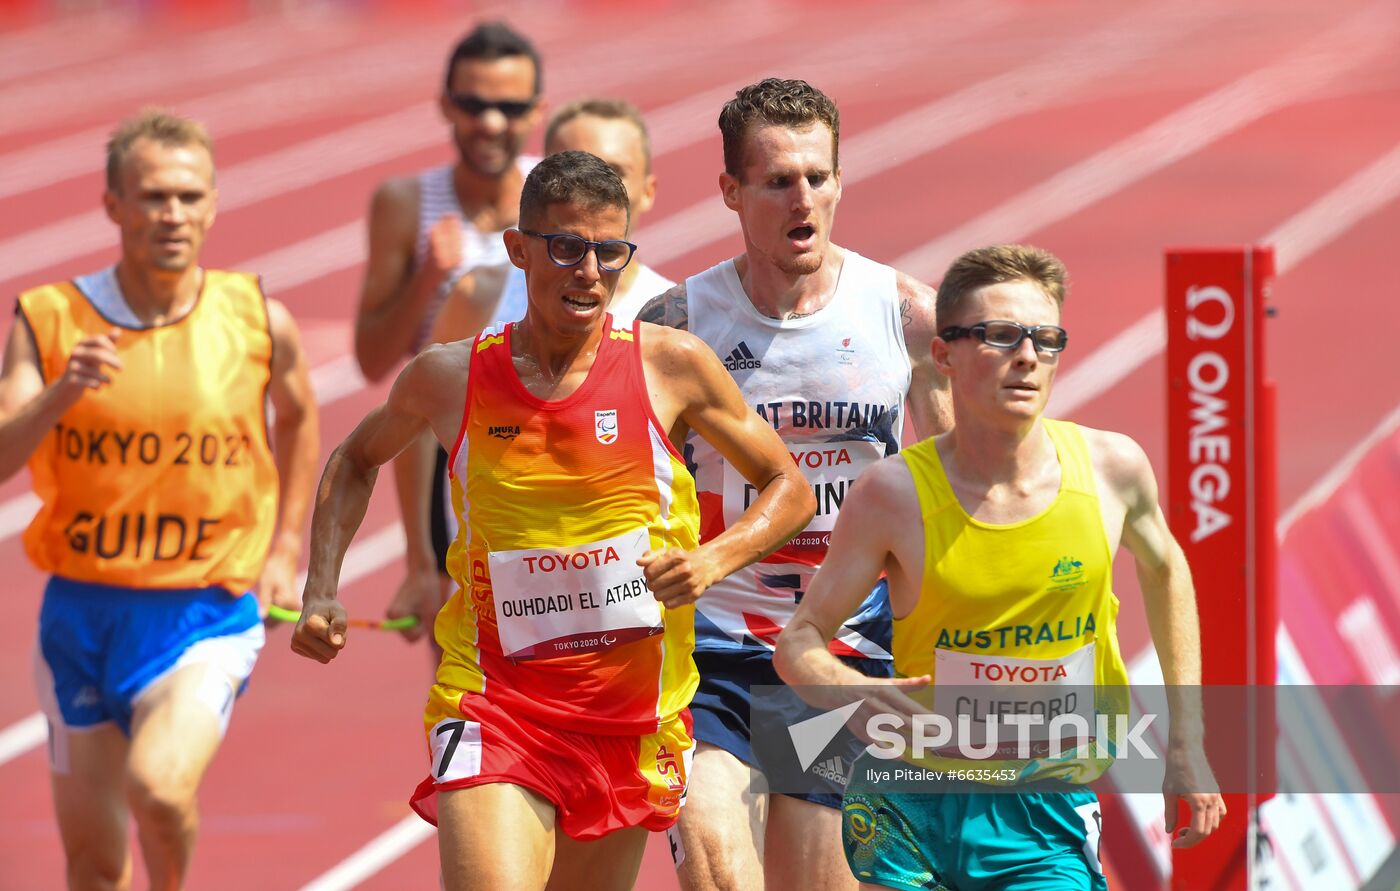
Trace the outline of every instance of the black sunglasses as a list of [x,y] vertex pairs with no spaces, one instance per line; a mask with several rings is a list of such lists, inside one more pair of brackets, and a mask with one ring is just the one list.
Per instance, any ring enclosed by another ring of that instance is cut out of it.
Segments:
[[569,233],[541,233],[521,227],[518,231],[529,236],[544,239],[547,244],[547,252],[552,262],[561,267],[570,267],[580,264],[591,248],[595,253],[599,268],[609,272],[616,272],[626,268],[638,246],[623,240],[611,240],[600,242],[590,241]]
[[1026,337],[1030,337],[1037,351],[1055,353],[1062,351],[1067,344],[1068,334],[1062,327],[1048,325],[1036,326],[1024,326],[1011,321],[999,320],[991,320],[970,326],[954,326],[944,329],[940,335],[945,342],[971,336],[992,347],[1008,350],[1017,349]]
[[490,110],[496,110],[509,120],[517,119],[529,113],[535,106],[537,100],[487,100],[475,95],[449,93],[447,98],[456,108],[473,117],[478,117]]

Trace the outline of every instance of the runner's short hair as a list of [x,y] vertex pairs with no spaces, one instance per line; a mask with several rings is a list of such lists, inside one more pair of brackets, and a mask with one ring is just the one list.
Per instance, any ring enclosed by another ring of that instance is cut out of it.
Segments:
[[793,129],[806,129],[819,123],[827,126],[831,133],[833,167],[839,166],[839,112],[834,102],[824,93],[803,80],[770,78],[737,90],[735,97],[725,104],[719,116],[719,127],[722,135],[725,169],[731,176],[740,177],[745,163],[744,142],[751,129],[757,126],[775,125]]
[[493,61],[504,58],[522,56],[531,60],[534,73],[534,96],[539,96],[542,91],[543,73],[541,59],[534,45],[524,36],[502,21],[482,22],[459,41],[449,58],[444,75],[444,90],[450,92],[452,78],[458,63],[464,61]]
[[1018,281],[1028,281],[1036,285],[1059,306],[1063,305],[1068,289],[1066,267],[1055,255],[1038,247],[1015,244],[1000,244],[968,251],[953,261],[939,286],[936,303],[936,317],[940,327],[956,317],[959,309],[969,295],[989,285]]
[[114,130],[106,146],[106,189],[115,193],[120,191],[122,166],[136,141],[144,138],[168,147],[201,146],[213,157],[213,145],[205,127],[197,121],[179,116],[160,108],[148,107],[133,117],[121,121]]
[[581,151],[567,151],[548,156],[538,163],[527,176],[522,191],[520,209],[520,222],[523,227],[534,228],[550,204],[566,203],[593,209],[616,207],[623,209],[630,225],[630,208],[625,186],[613,168],[593,154]]
[[634,125],[640,135],[644,154],[647,174],[651,171],[651,147],[649,133],[640,111],[631,103],[621,99],[606,97],[585,97],[569,103],[558,110],[551,118],[546,128],[544,143],[547,149],[553,143],[559,128],[578,117],[586,115],[608,120],[624,120]]

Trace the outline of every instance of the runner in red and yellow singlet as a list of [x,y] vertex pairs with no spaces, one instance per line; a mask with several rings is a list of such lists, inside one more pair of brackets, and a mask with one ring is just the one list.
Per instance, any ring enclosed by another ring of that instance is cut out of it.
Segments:
[[[365,510],[377,468],[428,429],[450,450],[452,494],[461,526],[447,561],[459,590],[436,619],[435,636],[445,652],[425,713],[431,766],[413,798],[415,810],[437,824],[445,888],[541,889],[584,874],[597,888],[632,888],[648,831],[673,824],[684,796],[691,741],[687,705],[697,680],[693,662],[693,603],[711,583],[777,549],[812,517],[812,495],[771,426],[749,410],[715,354],[691,335],[646,324],[615,326],[605,309],[633,252],[626,189],[612,168],[586,152],[562,152],[541,162],[525,181],[518,228],[504,236],[511,261],[525,271],[529,305],[522,321],[426,351],[405,367],[389,396],[332,455],[318,495],[303,616],[292,645],[302,655],[328,663],[346,643],[346,610],[335,597],[339,565]],[[692,429],[718,449],[758,492],[748,511],[721,536],[697,546],[698,511],[693,481],[676,447]]]

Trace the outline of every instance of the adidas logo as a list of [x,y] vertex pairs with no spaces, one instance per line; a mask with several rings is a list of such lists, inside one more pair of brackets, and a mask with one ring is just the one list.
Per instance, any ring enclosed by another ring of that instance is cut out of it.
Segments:
[[741,341],[724,362],[725,367],[731,371],[746,369],[756,369],[762,367],[762,362],[755,357],[745,342]]
[[844,786],[849,782],[843,759],[839,756],[834,756],[828,760],[819,763],[811,768],[810,773],[839,785]]

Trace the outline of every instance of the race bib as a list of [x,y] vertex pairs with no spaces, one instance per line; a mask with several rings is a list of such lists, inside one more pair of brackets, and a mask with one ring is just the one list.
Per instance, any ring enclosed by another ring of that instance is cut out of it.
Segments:
[[547,548],[492,552],[488,554],[498,632],[505,656],[516,659],[548,658],[602,650],[662,632],[662,607],[649,590],[637,559],[650,547],[647,528],[640,528],[606,540],[565,548]]
[[[826,551],[837,514],[850,486],[862,472],[885,456],[885,443],[865,440],[851,440],[822,443],[785,444],[790,454],[812,489],[817,503],[815,515],[807,527],[784,546],[783,551]],[[726,527],[732,526],[757,496],[758,490],[727,462],[723,464],[723,514]]]
[[959,751],[959,746],[987,753],[979,757],[1040,758],[1052,752],[1051,740],[1057,741],[1054,748],[1064,752],[1093,742],[1095,731],[1094,643],[1089,644],[1059,659],[1034,659],[969,653],[939,648],[935,654],[934,714],[952,730],[957,744],[938,753],[954,757],[969,757],[968,751]]

